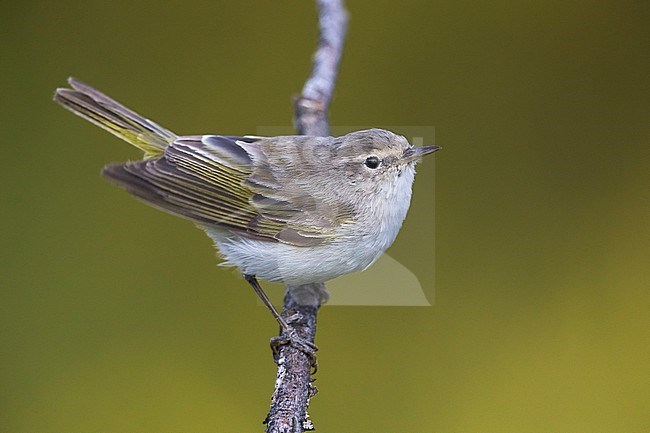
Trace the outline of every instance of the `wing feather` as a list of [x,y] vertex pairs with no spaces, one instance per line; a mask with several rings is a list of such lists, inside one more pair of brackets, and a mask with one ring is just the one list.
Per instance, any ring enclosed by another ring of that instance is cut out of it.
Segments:
[[147,203],[166,211],[199,223],[226,228],[239,235],[254,239],[286,243],[299,246],[312,246],[328,241],[336,225],[330,221],[320,221],[315,228],[313,210],[301,208],[299,198],[306,193],[293,185],[283,185],[273,176],[272,169],[265,170],[266,161],[260,160],[264,154],[257,142],[264,139],[254,137],[209,136],[180,137],[168,146],[161,157],[140,161],[109,165],[103,171],[104,175]]

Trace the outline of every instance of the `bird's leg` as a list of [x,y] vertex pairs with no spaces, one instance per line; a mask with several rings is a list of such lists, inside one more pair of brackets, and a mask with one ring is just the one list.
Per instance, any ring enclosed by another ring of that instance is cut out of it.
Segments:
[[289,325],[278,312],[266,294],[261,287],[255,275],[243,274],[244,279],[248,282],[265,305],[271,312],[279,324],[282,330],[282,335],[271,339],[271,347],[276,363],[279,357],[279,346],[289,344],[307,355],[314,373],[317,371],[317,362],[315,352],[319,349],[316,345],[300,337],[294,328]]

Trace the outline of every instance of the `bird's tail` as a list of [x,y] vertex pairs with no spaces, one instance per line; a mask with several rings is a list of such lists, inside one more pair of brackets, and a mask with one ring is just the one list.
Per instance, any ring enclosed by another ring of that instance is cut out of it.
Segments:
[[160,156],[166,147],[177,138],[175,134],[152,121],[143,117],[127,108],[90,86],[74,78],[69,78],[68,82],[72,89],[60,88],[55,91],[54,100],[65,108],[106,130],[140,149],[145,153],[145,157],[151,157]]

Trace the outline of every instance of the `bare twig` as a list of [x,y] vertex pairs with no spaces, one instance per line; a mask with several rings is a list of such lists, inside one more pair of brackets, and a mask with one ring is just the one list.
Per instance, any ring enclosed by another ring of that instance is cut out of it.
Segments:
[[296,116],[295,121],[297,132],[302,135],[329,136],[329,129],[327,113],[332,98],[338,71],[339,63],[342,55],[347,25],[347,13],[341,0],[316,0],[319,12],[319,38],[318,47],[315,53],[312,73],[304,85],[302,94],[295,102],[295,108]]
[[[301,94],[295,101],[295,125],[298,133],[303,135],[326,136],[330,134],[327,113],[332,98],[343,48],[347,24],[347,14],[342,0],[316,0],[319,18],[319,40],[313,63],[313,70],[305,84]],[[306,354],[290,345],[285,345],[280,348],[276,361],[278,365],[275,390],[272,397],[270,412],[265,421],[267,425],[267,433],[298,433],[314,429],[307,413],[309,399],[317,392],[312,383],[310,359]],[[301,338],[314,343],[317,312],[327,293],[324,284],[310,284],[297,287],[287,287],[282,314],[289,325],[293,327]],[[295,299],[298,292],[301,299]]]

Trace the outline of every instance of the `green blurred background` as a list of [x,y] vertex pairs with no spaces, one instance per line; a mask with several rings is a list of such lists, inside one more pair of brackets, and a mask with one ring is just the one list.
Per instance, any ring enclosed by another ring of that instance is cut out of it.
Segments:
[[[319,316],[319,393],[309,410],[320,432],[646,432],[650,430],[650,272],[650,4],[646,1],[382,2],[350,1],[351,28],[331,116],[332,125],[435,125],[437,143],[445,148],[435,156],[435,304],[431,307],[325,307]],[[276,372],[266,343],[277,328],[238,275],[218,267],[209,240],[189,223],[142,205],[98,176],[105,163],[139,158],[138,151],[51,103],[52,91],[73,74],[178,133],[254,133],[263,125],[291,127],[291,96],[299,92],[308,73],[316,37],[314,5],[308,1],[236,2],[161,2],[3,1],[1,6],[2,240],[0,254],[0,432],[261,432]],[[433,160],[420,166],[413,205],[401,234],[389,253],[418,275],[429,297],[433,290]]]

